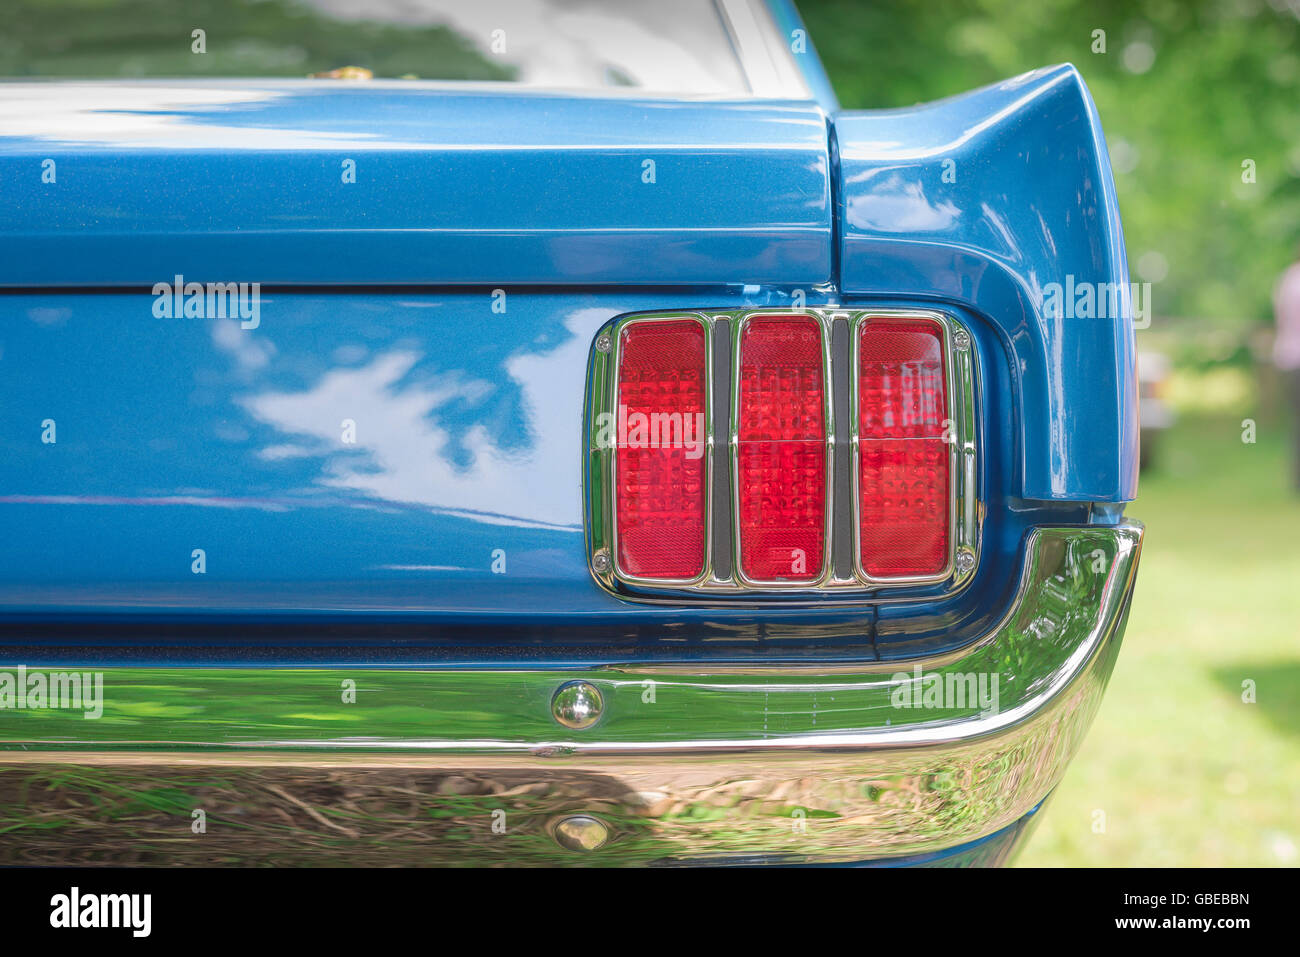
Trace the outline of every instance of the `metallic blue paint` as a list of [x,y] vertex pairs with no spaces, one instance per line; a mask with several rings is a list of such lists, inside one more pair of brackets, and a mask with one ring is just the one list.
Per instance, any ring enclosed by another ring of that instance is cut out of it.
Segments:
[[[823,283],[832,277],[831,189],[825,113],[813,103],[556,94],[499,86],[390,81],[357,86],[315,81],[0,83],[6,118],[0,129],[0,181],[6,182],[6,202],[0,209],[0,286],[149,286],[179,273],[199,281],[259,281],[266,284]],[[54,159],[56,182],[43,182],[43,160]],[[343,162],[355,160],[355,183],[343,182]]]
[[1078,71],[1067,65],[1041,70],[957,97],[908,109],[839,113],[833,119],[839,159],[837,203],[842,224],[840,247],[841,283],[846,296],[891,296],[904,289],[910,296],[959,303],[987,318],[1009,356],[1020,438],[1013,486],[1023,498],[1103,502],[1127,502],[1137,495],[1137,437],[1134,335],[1130,317],[1052,318],[1044,307],[1044,289],[1051,283],[1128,291],[1127,266],[1115,190],[1099,119]]
[[[298,621],[320,615],[376,625],[412,620],[442,628],[438,641],[520,654],[530,641],[564,642],[578,659],[602,653],[625,657],[668,638],[731,652],[801,656],[815,637],[826,654],[873,657],[874,614],[858,609],[681,608],[620,602],[594,585],[585,563],[581,474],[585,370],[590,343],[601,327],[623,312],[672,308],[686,300],[719,308],[789,305],[793,289],[592,292],[509,290],[505,315],[494,314],[491,290],[264,293],[259,327],[243,330],[235,319],[157,318],[147,292],[11,293],[0,296],[0,527],[0,607],[9,619],[127,617],[154,620],[213,616]],[[957,598],[933,599],[934,588],[881,614],[881,637],[894,641],[892,621],[905,621],[909,637],[958,644],[987,625],[1007,598],[1025,532],[1035,524],[1086,521],[1085,508],[1021,502],[1006,494],[1014,437],[1009,378],[991,328],[962,311],[978,341],[984,395],[979,427],[986,440],[981,483],[986,490],[985,557],[973,587]],[[205,550],[206,574],[191,573],[191,552]],[[45,419],[56,421],[57,443],[39,441]],[[355,443],[343,441],[344,419],[355,422]],[[504,574],[493,573],[495,549],[504,551]]]
[[[1075,71],[1064,66],[916,110],[827,114],[816,104],[525,93],[506,87],[379,83],[363,88],[295,83],[0,84],[0,99],[47,103],[47,114],[0,132],[0,173],[17,186],[0,225],[0,499],[0,612],[10,644],[66,645],[69,633],[108,654],[160,661],[202,646],[204,659],[238,661],[254,646],[274,660],[399,658],[552,662],[672,657],[892,657],[962,645],[1004,609],[1028,528],[1093,520],[1092,504],[1132,498],[1132,332],[1123,322],[1051,323],[1043,319],[1041,287],[1067,269],[1098,281],[1126,279],[1113,191],[1095,114]],[[624,603],[598,589],[584,564],[581,444],[587,350],[600,327],[628,311],[789,305],[798,291],[809,304],[938,302],[963,317],[978,343],[984,550],[975,582],[957,597],[917,588],[914,601],[879,608],[670,607]],[[264,288],[261,327],[245,330],[232,320],[157,319],[145,288],[180,271],[188,279],[296,282],[324,288]],[[215,637],[187,629],[201,622],[359,622],[344,640],[310,629],[292,638],[226,628]],[[42,630],[47,622],[101,622],[141,622],[136,632]],[[41,183],[40,157],[58,156],[58,183]],[[358,159],[358,183],[339,183],[343,156]],[[655,184],[642,182],[641,158],[657,158]],[[40,443],[43,420],[57,421],[58,443]],[[193,549],[205,549],[207,573],[191,574]],[[792,9],[775,5],[781,30],[795,29]],[[956,159],[957,183],[942,183],[944,158]],[[496,287],[507,290],[507,312],[492,311]],[[343,442],[343,419],[356,420],[356,443]],[[832,194],[839,204],[840,239],[833,239]]]

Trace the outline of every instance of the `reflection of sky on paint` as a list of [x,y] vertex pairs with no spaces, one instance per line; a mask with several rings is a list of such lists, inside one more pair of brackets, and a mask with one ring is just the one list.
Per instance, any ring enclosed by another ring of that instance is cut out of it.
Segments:
[[[259,329],[241,330],[237,321],[154,317],[148,293],[97,293],[58,299],[46,294],[14,294],[0,303],[0,529],[0,606],[37,602],[168,607],[442,609],[503,610],[493,554],[507,551],[510,583],[546,582],[542,607],[582,607],[594,598],[581,540],[583,401],[588,350],[597,328],[618,313],[671,308],[672,294],[510,294],[507,314],[495,314],[486,292],[264,293]],[[208,575],[190,574],[191,550],[207,549]],[[40,443],[41,421],[58,420],[58,445]],[[357,419],[357,445],[341,443],[342,419]]]
[[[932,203],[927,197],[918,173],[914,171],[873,170],[855,177],[860,188],[848,200],[847,215],[857,228],[883,233],[941,232],[950,229],[962,215],[955,204],[946,199]],[[919,177],[910,179],[905,173]]]
[[[304,389],[255,391],[237,402],[253,419],[274,429],[277,437],[258,452],[264,462],[309,458],[319,459],[318,485],[390,502],[424,506],[494,524],[520,524],[580,529],[572,517],[581,514],[581,406],[573,403],[573,389],[556,388],[584,366],[592,332],[611,315],[607,309],[579,309],[567,317],[565,326],[573,335],[547,351],[519,353],[504,362],[504,371],[518,391],[525,424],[522,444],[505,445],[496,429],[477,421],[457,429],[449,421],[454,403],[476,405],[494,391],[494,384],[459,372],[419,372],[424,353],[396,347],[379,350],[355,367],[332,367]],[[242,376],[245,362],[262,362],[262,353],[221,343],[214,329],[214,340],[231,354]],[[344,419],[356,422],[356,444],[341,444]]]
[[[0,147],[25,141],[87,148],[101,144],[124,149],[196,150],[235,154],[262,151],[310,152],[447,150],[452,151],[558,149],[600,151],[612,146],[682,152],[704,147],[805,148],[824,145],[824,119],[805,107],[729,100],[723,110],[712,99],[656,99],[650,94],[578,99],[564,92],[524,91],[500,84],[379,81],[351,84],[289,79],[206,81],[153,80],[4,82],[0,99]],[[825,158],[817,155],[809,171],[821,173]]]
[[302,89],[300,84],[288,83],[278,87],[236,83],[126,82],[102,83],[65,81],[57,83],[9,83],[0,97],[0,137],[22,137],[71,144],[111,143],[121,147],[159,147],[185,149],[294,150],[337,150],[370,146],[388,149],[427,149],[426,144],[396,140],[357,130],[329,130],[332,121],[322,116],[319,130],[301,118],[291,127],[249,124],[241,115],[254,108],[264,108],[278,99],[291,97]]

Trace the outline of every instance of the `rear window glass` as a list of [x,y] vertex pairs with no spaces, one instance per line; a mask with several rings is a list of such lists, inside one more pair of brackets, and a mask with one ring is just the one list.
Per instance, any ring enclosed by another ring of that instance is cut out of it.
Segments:
[[366,0],[202,0],[181,4],[171,0],[3,0],[5,28],[0,29],[0,77],[184,78],[336,76],[510,82],[533,86],[591,89],[625,87],[680,93],[746,93],[748,86],[724,16],[713,0]]

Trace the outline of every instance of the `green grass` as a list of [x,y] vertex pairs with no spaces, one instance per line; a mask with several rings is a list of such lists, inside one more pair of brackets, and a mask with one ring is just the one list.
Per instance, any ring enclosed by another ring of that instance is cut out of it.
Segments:
[[[1128,512],[1148,525],[1134,605],[1121,654],[1095,726],[1054,796],[1019,862],[1023,865],[1214,866],[1300,864],[1300,496],[1290,489],[1284,425],[1260,423],[1257,444],[1243,444],[1240,419],[1198,419],[1184,421],[1167,435],[1153,470],[1142,477],[1139,498]],[[1243,703],[1243,681],[1254,681],[1257,703]],[[1098,810],[1104,813],[1104,833],[1095,832]]]

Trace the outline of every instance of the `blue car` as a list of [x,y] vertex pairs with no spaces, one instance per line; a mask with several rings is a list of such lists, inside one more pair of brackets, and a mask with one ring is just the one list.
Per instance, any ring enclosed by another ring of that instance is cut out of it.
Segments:
[[14,40],[26,66],[0,88],[0,864],[302,865],[1002,864],[1023,840],[1088,730],[1117,656],[1136,578],[1143,528],[1124,514],[1137,489],[1139,427],[1132,302],[1116,195],[1099,117],[1077,69],[1062,64],[906,110],[841,110],[803,23],[788,0],[500,4],[422,0],[361,13],[329,0],[231,1],[229,19],[199,24],[165,10],[111,59],[83,37],[40,45],[85,21],[49,15]]

